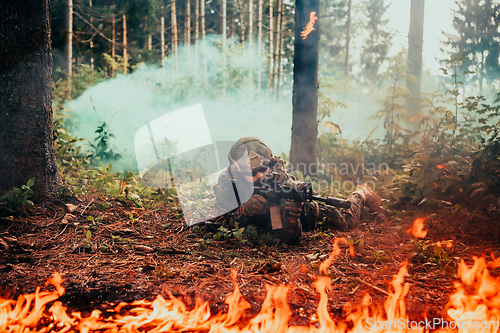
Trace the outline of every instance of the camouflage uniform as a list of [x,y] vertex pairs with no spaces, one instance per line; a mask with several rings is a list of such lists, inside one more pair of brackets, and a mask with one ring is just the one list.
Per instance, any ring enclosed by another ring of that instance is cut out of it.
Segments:
[[[356,193],[352,193],[348,199],[351,203],[350,209],[339,209],[314,202],[305,202],[302,214],[300,218],[304,231],[314,230],[314,226],[320,226],[324,228],[330,228],[342,231],[350,230],[358,227],[362,207],[364,204],[362,196]],[[234,227],[234,223],[237,222],[239,227],[245,227],[248,225],[253,224],[267,231],[271,231],[271,221],[269,211],[262,215],[254,216],[249,216],[242,213],[242,206],[224,215],[222,221],[224,225]],[[228,206],[229,201],[228,196],[233,195],[233,190],[228,168],[220,174],[217,184],[213,187],[216,198],[216,209],[226,212],[230,209]],[[292,174],[287,176],[294,178]]]

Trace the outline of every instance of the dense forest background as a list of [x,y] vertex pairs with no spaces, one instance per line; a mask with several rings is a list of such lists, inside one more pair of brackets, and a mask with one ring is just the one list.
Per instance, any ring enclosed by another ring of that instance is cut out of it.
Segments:
[[[187,105],[202,102],[214,135],[235,140],[241,135],[257,135],[268,141],[275,151],[287,158],[289,152],[293,71],[295,4],[286,0],[266,1],[197,1],[137,1],[55,0],[51,4],[54,63],[54,102],[56,113],[57,149],[62,170],[74,179],[74,183],[93,182],[100,188],[114,188],[115,194],[124,192],[118,184],[133,173],[113,178],[114,171],[136,170],[131,133],[160,115]],[[328,166],[314,176],[315,181],[329,183],[320,191],[337,195],[350,191],[345,182],[371,181],[386,196],[395,202],[408,201],[436,206],[452,206],[474,197],[495,199],[499,184],[491,174],[497,174],[498,134],[498,108],[500,31],[500,5],[497,1],[457,0],[453,24],[456,33],[447,35],[435,32],[448,56],[442,60],[441,74],[415,71],[416,62],[407,60],[421,58],[421,40],[416,39],[416,48],[402,49],[396,56],[389,56],[393,34],[387,26],[386,12],[391,3],[384,0],[323,0],[318,15],[320,32],[318,129],[319,163]],[[415,14],[423,16],[423,1],[414,1]],[[342,171],[341,163],[363,166]],[[99,166],[100,171],[85,171],[84,165]],[[422,30],[421,23],[414,19],[414,31]],[[103,177],[94,180],[91,175],[96,172]]]

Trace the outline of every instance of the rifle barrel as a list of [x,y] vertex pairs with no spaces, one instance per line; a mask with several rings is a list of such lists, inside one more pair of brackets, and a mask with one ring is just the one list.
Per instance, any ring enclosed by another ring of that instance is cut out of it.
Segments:
[[312,199],[315,200],[325,203],[327,205],[343,208],[347,209],[351,207],[351,202],[347,200],[340,199],[332,197],[327,197],[327,198],[316,196],[312,196]]

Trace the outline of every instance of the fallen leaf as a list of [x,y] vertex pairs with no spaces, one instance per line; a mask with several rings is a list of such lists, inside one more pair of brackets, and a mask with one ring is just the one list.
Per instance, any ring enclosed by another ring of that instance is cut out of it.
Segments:
[[151,247],[144,245],[135,245],[134,248],[135,250],[147,252],[154,252],[154,249]]
[[72,204],[66,204],[66,206],[68,210],[70,213],[74,211],[79,207]]

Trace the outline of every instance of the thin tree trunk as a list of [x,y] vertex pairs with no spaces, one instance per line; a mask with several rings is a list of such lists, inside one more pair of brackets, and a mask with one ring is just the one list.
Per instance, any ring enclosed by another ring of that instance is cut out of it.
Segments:
[[[254,51],[253,44],[253,0],[249,0],[249,18],[248,27],[249,25],[248,37],[250,48],[252,55],[254,55],[255,49]],[[253,67],[250,71],[249,76],[250,86],[253,93],[254,85],[254,72]]]
[[200,0],[201,4],[200,2],[201,18],[201,30],[202,40],[204,40],[206,35],[205,26],[205,0]]
[[127,29],[126,16],[124,13],[122,17],[123,23],[123,73],[126,74],[127,74],[128,66],[128,58],[127,33]]
[[72,46],[73,24],[73,0],[68,0],[67,5],[68,3],[67,14],[67,25],[66,48],[66,62],[68,90],[67,91],[67,97],[71,99],[72,85],[72,63],[73,59],[72,50]]
[[253,0],[249,0],[249,28],[248,35],[249,43],[252,47],[253,45]]
[[161,17],[161,63],[163,67],[163,64],[165,56],[165,18],[163,17]]
[[150,32],[148,35],[148,51],[152,51],[152,35]]
[[242,0],[238,0],[239,7],[240,13],[240,34],[241,42],[244,43],[245,41],[245,31],[246,29],[244,21],[244,6],[242,2]]
[[54,146],[53,112],[52,107],[52,62],[49,0],[27,0],[25,1],[3,1],[0,7],[0,34],[1,38],[0,59],[0,195],[5,194],[14,187],[20,187],[34,176],[33,200],[40,201],[41,199],[54,197],[59,187],[64,183],[57,169]]
[[[258,39],[257,43],[258,53],[259,62],[262,56],[262,44],[263,32],[262,28],[263,6],[263,0],[258,0]],[[257,76],[258,74],[257,83],[257,89],[258,93],[260,93],[262,88],[261,83],[262,85],[262,72],[260,67],[259,65]]]
[[226,69],[227,65],[226,54],[226,43],[227,21],[227,15],[226,10],[227,2],[226,0],[222,0],[222,16],[223,21],[222,32],[222,41],[223,63],[223,92],[225,95],[226,89]]
[[276,93],[278,100],[280,99],[281,87],[281,80],[282,68],[281,63],[282,57],[284,53],[283,51],[284,41],[284,33],[285,11],[285,4],[283,0],[282,0],[281,19],[281,24],[280,47],[280,51],[278,55],[278,64],[279,64],[277,72],[277,89]]
[[296,0],[295,24],[294,61],[293,102],[292,129],[292,133],[290,157],[290,163],[294,170],[298,170],[306,174],[314,175],[317,170],[316,162],[317,160],[317,136],[318,132],[317,121],[318,95],[318,58],[320,31],[319,26],[319,21],[316,21],[314,30],[303,40],[301,33],[303,29],[309,21],[311,12],[315,12],[319,18],[319,0]]
[[350,34],[351,18],[351,14],[352,0],[349,0],[348,5],[347,19],[346,26],[346,41],[345,62],[345,77],[349,77],[349,58],[350,38]]
[[199,39],[199,31],[200,27],[199,16],[199,0],[195,0],[195,49],[197,54]]
[[[231,31],[230,36],[232,40],[234,38],[235,30],[236,30],[235,27],[235,20],[236,20],[234,11],[233,11],[231,16],[232,16],[231,22],[231,26],[230,31]],[[230,12],[231,14],[231,11]]]
[[274,44],[273,46],[274,40],[273,42],[274,37],[273,24],[274,19],[273,16],[273,0],[269,0],[269,37],[270,57],[270,81],[272,84],[274,66],[273,59],[274,49],[273,51]]
[[275,59],[275,65],[273,75],[273,85],[274,97],[276,101],[277,93],[277,73],[279,69],[280,65],[279,60],[278,60],[281,50],[280,51],[281,42],[282,14],[281,9],[282,11],[282,4],[283,0],[278,0],[278,13],[276,31],[277,29],[276,44],[276,49],[274,57]]
[[[90,63],[91,71],[95,70],[94,69],[94,64],[93,49],[94,45],[93,42],[93,38],[91,38],[90,43],[90,56],[91,54]],[[89,0],[89,7],[92,9],[90,10],[91,14],[90,21],[91,25],[93,25],[93,21],[92,10],[93,5],[92,0]]]
[[[408,105],[409,109],[409,114],[418,114],[420,110],[421,84],[422,60],[423,33],[424,11],[425,0],[412,0],[411,3],[410,22],[410,26],[408,39],[409,43],[408,50],[409,70],[409,74],[415,76],[417,80],[413,81],[407,80],[406,85],[411,94],[412,97],[416,103],[409,101]],[[413,130],[418,130],[418,121],[415,121],[409,124],[409,128]]]
[[[186,0],[186,12],[185,31],[185,42],[186,46],[189,46],[191,43],[191,7],[190,0]],[[189,49],[188,47],[188,51],[189,53]]]
[[[205,40],[205,0],[199,0],[200,2],[201,22],[201,30],[202,40]],[[204,84],[205,90],[208,86],[207,73],[207,63],[205,55],[205,44],[203,43],[202,49],[203,69],[203,74]]]
[[[113,10],[112,19],[112,45],[111,56],[114,63],[116,60],[116,20],[115,15]],[[111,75],[109,76],[114,77],[115,75],[115,71],[114,64],[112,64],[111,71]],[[114,6],[113,4],[113,8],[114,10]]]
[[175,0],[172,0],[171,7],[171,12],[172,18],[171,16],[172,24],[172,40],[174,55],[174,62],[173,60],[174,71],[176,74],[178,67],[178,35],[177,24],[176,7]]

